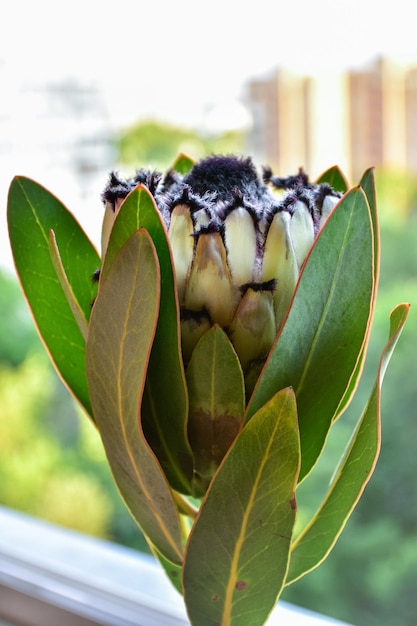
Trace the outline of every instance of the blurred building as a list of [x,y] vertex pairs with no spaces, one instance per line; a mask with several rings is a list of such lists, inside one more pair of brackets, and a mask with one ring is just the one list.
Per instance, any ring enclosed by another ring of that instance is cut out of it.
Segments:
[[258,160],[269,162],[277,170],[284,175],[302,167],[313,176],[337,162],[347,174],[355,180],[368,166],[389,167],[409,170],[417,174],[417,68],[399,67],[385,59],[378,59],[371,66],[341,74],[324,73],[320,75],[310,76],[296,75],[281,68],[265,79],[250,81],[247,90],[247,104],[251,110],[254,122],[249,139],[250,149]]
[[[7,66],[0,65],[0,83],[5,86],[0,103],[0,198],[0,216],[5,216],[8,188],[14,175],[27,175],[58,195],[66,206],[70,208],[97,246],[100,241],[101,216],[102,208],[100,194],[115,159],[113,132],[110,125],[108,113],[100,91],[94,85],[69,78],[57,82],[41,83],[33,79],[14,75]],[[11,253],[6,228],[2,228],[0,234],[0,265],[13,268]]]

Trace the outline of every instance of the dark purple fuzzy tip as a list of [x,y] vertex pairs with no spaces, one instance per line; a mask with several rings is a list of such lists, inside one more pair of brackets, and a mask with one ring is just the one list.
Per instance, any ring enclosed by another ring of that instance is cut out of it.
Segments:
[[184,179],[184,183],[188,184],[195,193],[202,196],[207,193],[215,193],[218,200],[228,202],[233,197],[233,193],[236,188],[244,192],[252,187],[256,187],[262,195],[263,189],[263,185],[250,158],[241,159],[235,156],[211,156],[197,163],[190,171]]

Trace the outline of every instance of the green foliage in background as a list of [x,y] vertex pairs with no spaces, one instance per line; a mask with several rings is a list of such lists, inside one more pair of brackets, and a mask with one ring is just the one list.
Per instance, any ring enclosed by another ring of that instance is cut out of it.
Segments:
[[40,348],[41,344],[40,340],[33,327],[33,322],[28,309],[25,305],[24,300],[15,277],[5,272],[0,274],[0,365],[9,365],[13,367],[19,366],[32,351]]
[[134,523],[125,511],[111,477],[97,432],[79,411],[51,366],[36,332],[16,279],[6,272],[0,272],[0,306],[5,313],[1,319],[0,346],[0,398],[1,414],[0,437],[0,504],[10,507],[81,532],[130,544],[141,549],[147,549]]
[[192,130],[177,127],[155,121],[141,121],[122,132],[116,143],[116,147],[121,165],[131,168],[136,168],[138,163],[146,163],[149,167],[165,169],[174,161],[179,152],[191,154],[197,159],[211,153],[241,153],[244,148],[244,134],[240,131],[230,131],[217,135],[211,135],[204,138]]

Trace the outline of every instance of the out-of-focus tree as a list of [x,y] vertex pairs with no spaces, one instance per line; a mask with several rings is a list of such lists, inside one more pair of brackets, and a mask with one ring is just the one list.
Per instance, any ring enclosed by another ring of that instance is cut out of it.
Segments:
[[41,343],[34,328],[32,319],[28,309],[24,303],[24,299],[15,277],[5,271],[0,271],[0,364],[8,364],[14,367],[23,362],[27,355],[41,347]]
[[124,130],[116,142],[116,147],[121,165],[134,169],[144,166],[164,170],[172,164],[179,152],[187,153],[197,159],[211,153],[241,153],[244,148],[245,138],[243,131],[230,131],[219,134],[203,137],[193,130],[185,129],[154,121],[141,121],[136,124]]
[[[56,423],[53,429],[50,428],[52,416],[51,411],[57,396],[56,384],[61,385],[50,372],[50,368],[42,354],[38,353],[27,358],[20,366],[12,368],[2,365],[0,372],[1,422],[0,429],[0,503],[65,526],[94,535],[107,536],[112,505],[99,480],[92,472],[84,473],[74,462],[74,444],[83,455],[83,443],[84,433],[77,429],[79,425],[74,407],[69,401],[63,416],[58,412],[54,415]],[[72,435],[68,440],[68,428],[58,435],[61,417],[70,418]]]
[[109,471],[100,439],[92,424],[82,416],[47,359],[15,277],[0,271],[0,304],[2,311],[0,324],[0,503],[58,524],[90,534],[128,543],[144,550],[146,545],[135,524],[121,503]]

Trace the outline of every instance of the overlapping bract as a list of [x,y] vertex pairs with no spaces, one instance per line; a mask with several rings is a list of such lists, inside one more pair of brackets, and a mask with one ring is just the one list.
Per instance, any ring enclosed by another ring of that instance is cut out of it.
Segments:
[[188,362],[199,339],[215,324],[221,326],[230,337],[248,381],[266,358],[289,306],[303,262],[326,218],[341,196],[326,183],[319,185],[310,183],[303,172],[285,179],[274,177],[269,169],[264,171],[262,180],[250,160],[229,156],[212,156],[198,162],[185,176],[172,171],[166,176],[147,170],[139,170],[134,178],[124,180],[113,174],[103,195],[106,204],[102,242],[104,253],[113,221],[123,199],[138,184],[144,184],[153,195],[165,222],[172,248],[181,312],[181,332],[184,363]]

